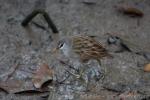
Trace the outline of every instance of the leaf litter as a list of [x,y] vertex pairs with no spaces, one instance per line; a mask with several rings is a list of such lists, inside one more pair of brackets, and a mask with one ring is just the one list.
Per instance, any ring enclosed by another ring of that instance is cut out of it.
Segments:
[[33,77],[32,81],[36,89],[37,88],[41,88],[44,84],[45,83],[49,81],[52,81],[53,79],[53,75],[54,71],[52,69],[51,70],[47,64],[42,64],[39,68],[35,73],[33,76]]
[[0,83],[0,88],[3,92],[8,93],[21,94],[25,94],[23,95],[27,94],[26,95],[32,94],[43,93],[48,92],[48,88],[36,89],[33,85],[31,81],[26,81],[14,79],[10,79],[12,80],[2,81]]
[[143,17],[144,15],[143,11],[138,8],[134,6],[124,5],[126,4],[122,5],[117,5],[116,7],[118,11],[122,13],[131,17]]

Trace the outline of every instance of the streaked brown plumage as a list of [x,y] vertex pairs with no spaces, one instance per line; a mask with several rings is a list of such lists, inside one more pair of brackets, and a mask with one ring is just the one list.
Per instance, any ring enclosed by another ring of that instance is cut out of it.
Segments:
[[95,39],[88,36],[75,36],[73,37],[72,38],[73,43],[72,47],[73,51],[77,54],[81,56],[80,57],[81,61],[87,61],[91,59],[94,59],[99,60],[104,57],[110,56],[110,54],[108,54],[107,50],[97,41]]

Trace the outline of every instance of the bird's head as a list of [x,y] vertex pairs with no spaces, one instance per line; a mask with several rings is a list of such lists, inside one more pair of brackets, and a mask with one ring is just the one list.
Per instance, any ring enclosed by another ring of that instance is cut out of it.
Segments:
[[52,51],[53,54],[54,52],[54,54],[59,52],[59,51],[63,52],[64,55],[68,55],[69,51],[70,51],[70,47],[71,47],[70,43],[68,39],[62,39],[58,41]]

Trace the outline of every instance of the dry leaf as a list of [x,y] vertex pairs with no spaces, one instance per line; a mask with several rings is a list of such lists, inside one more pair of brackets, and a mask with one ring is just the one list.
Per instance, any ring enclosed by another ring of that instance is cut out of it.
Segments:
[[45,92],[49,91],[49,88],[36,89],[33,85],[32,81],[28,80],[30,81],[24,80],[26,81],[22,81],[22,85],[20,86],[21,87],[16,90],[12,92],[16,94],[26,95],[30,95],[37,94],[35,95],[39,94],[38,95],[43,93],[47,93]]
[[22,82],[18,80],[8,80],[6,81],[1,81],[0,84],[0,88],[4,90],[5,92],[10,93],[15,93],[13,92],[21,88],[22,84]]
[[130,96],[134,96],[138,94],[134,92],[130,92],[126,95]]
[[32,83],[31,81],[15,80],[16,79],[12,80],[2,81],[0,83],[0,90],[6,93],[10,93],[21,94],[35,94],[44,93],[48,91],[49,89],[48,88],[36,89],[35,88]]
[[129,91],[122,93],[119,95],[120,100],[126,100],[130,99],[130,100],[136,96],[138,96],[137,92],[133,91],[127,92]]
[[143,17],[144,13],[142,11],[135,7],[124,5],[120,5],[122,6],[117,6],[118,10],[119,11],[123,13],[131,16],[132,17]]
[[33,83],[36,88],[41,88],[43,84],[47,82],[52,80],[53,78],[53,70],[49,68],[47,64],[44,64],[40,66],[40,67],[35,73],[32,80]]
[[150,72],[150,62],[148,65],[147,63],[144,67],[144,71],[146,72]]

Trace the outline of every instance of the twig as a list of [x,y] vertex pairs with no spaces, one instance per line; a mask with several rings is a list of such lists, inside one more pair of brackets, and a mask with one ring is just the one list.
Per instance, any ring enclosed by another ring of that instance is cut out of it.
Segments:
[[43,26],[33,21],[30,22],[32,23],[37,27],[43,29],[41,30],[46,30],[47,32],[47,29]]
[[58,30],[56,26],[51,19],[47,12],[44,12],[46,11],[42,9],[39,9],[35,10],[31,13],[22,21],[21,25],[24,27],[28,26],[29,22],[30,23],[33,18],[39,14],[43,15],[44,18],[48,24],[48,25],[52,30],[54,34],[57,34],[58,32]]
[[107,87],[103,86],[104,89],[108,91],[119,93],[119,94],[123,92],[121,91]]

